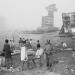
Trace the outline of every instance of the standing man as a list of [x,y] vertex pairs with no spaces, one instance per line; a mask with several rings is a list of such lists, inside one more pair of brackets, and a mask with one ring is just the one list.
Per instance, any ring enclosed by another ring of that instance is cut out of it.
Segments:
[[10,40],[10,46],[12,53],[15,49],[15,45],[13,40]]
[[21,58],[22,66],[22,70],[24,70],[24,64],[28,59],[27,53],[27,49],[24,43],[23,45],[22,43],[21,48]]
[[43,56],[43,53],[44,51],[41,47],[39,40],[37,40],[37,49],[36,54],[37,58],[40,58],[40,62],[38,63],[40,63],[40,67],[43,66],[42,60]]
[[37,41],[37,49],[41,48],[40,47],[40,43],[38,39]]
[[51,67],[52,67],[52,52],[51,52],[53,47],[50,41],[51,40],[47,41],[45,48],[46,60],[46,65],[48,69]]
[[23,42],[22,38],[20,38],[19,41],[19,46],[20,48]]
[[10,47],[9,40],[7,39],[6,38],[3,50],[5,55],[5,63],[8,70],[12,65],[12,59]]

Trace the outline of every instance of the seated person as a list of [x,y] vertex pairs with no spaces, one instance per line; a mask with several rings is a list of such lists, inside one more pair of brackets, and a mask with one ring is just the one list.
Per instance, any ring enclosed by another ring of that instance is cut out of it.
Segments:
[[37,49],[36,54],[37,58],[40,58],[40,52],[41,52],[39,40],[37,40]]
[[62,48],[65,49],[67,48],[67,46],[66,42],[61,42]]
[[38,50],[37,48],[36,54],[36,58],[40,58],[40,56],[44,53],[44,49],[40,48]]

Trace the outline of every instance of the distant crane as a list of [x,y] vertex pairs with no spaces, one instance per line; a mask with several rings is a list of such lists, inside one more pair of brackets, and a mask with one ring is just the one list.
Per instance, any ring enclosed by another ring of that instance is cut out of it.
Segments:
[[59,33],[62,34],[66,34],[64,33],[71,34],[75,32],[75,12],[70,12],[72,13],[62,13],[62,18],[63,24]]

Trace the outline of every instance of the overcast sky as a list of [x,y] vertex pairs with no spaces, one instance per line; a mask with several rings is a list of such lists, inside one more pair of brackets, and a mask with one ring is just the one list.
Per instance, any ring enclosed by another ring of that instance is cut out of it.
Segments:
[[42,18],[40,17],[45,16],[47,15],[47,11],[46,11],[45,7],[50,5],[51,4],[56,4],[57,9],[58,9],[56,13],[55,11],[55,26],[56,26],[60,28],[62,24],[62,20],[61,16],[62,12],[69,12],[73,11],[71,12],[75,11],[75,0],[0,0],[0,20],[1,24],[0,22],[0,27],[2,30],[7,29],[14,30],[12,29],[17,29],[22,30],[20,29],[27,30],[33,30],[40,26],[41,26],[41,20]]

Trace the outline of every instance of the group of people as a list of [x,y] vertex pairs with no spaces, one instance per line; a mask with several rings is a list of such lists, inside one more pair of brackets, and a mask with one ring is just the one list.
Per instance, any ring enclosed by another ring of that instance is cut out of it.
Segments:
[[[37,50],[33,50],[33,49],[32,45],[33,47],[32,40],[33,39],[28,40],[30,39],[22,40],[20,37],[19,44],[21,51],[21,56],[22,66],[23,69],[24,65],[24,64],[27,60],[28,62],[28,55],[34,55],[32,56],[36,55],[36,58],[40,58],[40,54],[41,56],[43,53],[43,49],[41,47],[39,40],[37,40],[36,49]],[[27,54],[27,52],[30,48],[31,49],[35,52],[33,53]],[[31,59],[34,64],[36,64],[34,59]],[[42,50],[42,51],[41,52],[41,50]],[[41,62],[40,63],[41,65]]]
[[[37,58],[41,58],[41,55],[45,54],[46,55],[46,65],[49,70],[50,67],[52,67],[52,60],[53,58],[52,57],[53,46],[50,40],[47,40],[47,42],[45,44],[44,48],[43,49],[41,45],[39,40],[38,39],[36,44],[36,53],[35,54],[37,56]],[[14,42],[11,40],[10,41],[7,39],[5,40],[5,44],[4,43],[3,52],[4,52],[4,56],[5,56],[5,64],[7,68],[9,68],[12,67],[13,64],[13,61],[12,61],[12,55],[11,54],[13,52],[13,49],[16,49],[14,48]],[[24,66],[25,61],[27,61],[28,59],[27,51],[28,49],[32,49],[32,39],[29,40],[29,39],[27,39],[26,40],[24,38],[22,39],[21,37],[19,41],[19,46],[21,51],[20,53],[20,56],[21,56],[21,61],[22,61],[23,65],[22,65],[22,69]],[[67,44],[63,42],[61,42],[62,45],[63,47],[67,47]],[[40,66],[42,64],[40,59]],[[35,61],[32,62],[35,64]],[[12,44],[9,43],[11,42]],[[12,42],[11,41],[12,41]],[[13,42],[13,43],[12,42]]]
[[32,39],[28,39],[20,38],[19,41],[19,46],[20,48],[23,44],[26,45],[27,48],[31,48],[32,46],[31,47],[32,42]]
[[[46,56],[46,65],[48,69],[51,67],[52,67],[52,62],[53,61],[49,60],[53,58],[51,57],[52,55],[53,46],[50,40],[47,40],[47,41],[44,48],[42,48],[42,47],[39,40],[37,40],[36,47],[35,57],[38,59],[39,57],[40,59],[39,64],[40,62],[40,66],[42,66],[42,64],[41,60],[43,55],[45,54]],[[23,62],[23,66],[21,67],[24,67],[25,60],[26,62],[28,58],[27,54],[27,50],[28,48],[27,44],[31,46],[32,46],[32,44],[28,41],[30,40],[26,40],[26,42],[24,44],[23,41],[20,40],[19,42],[21,49],[21,61]],[[32,60],[34,64],[35,64],[35,60]],[[31,47],[31,48],[32,48],[33,47]]]

